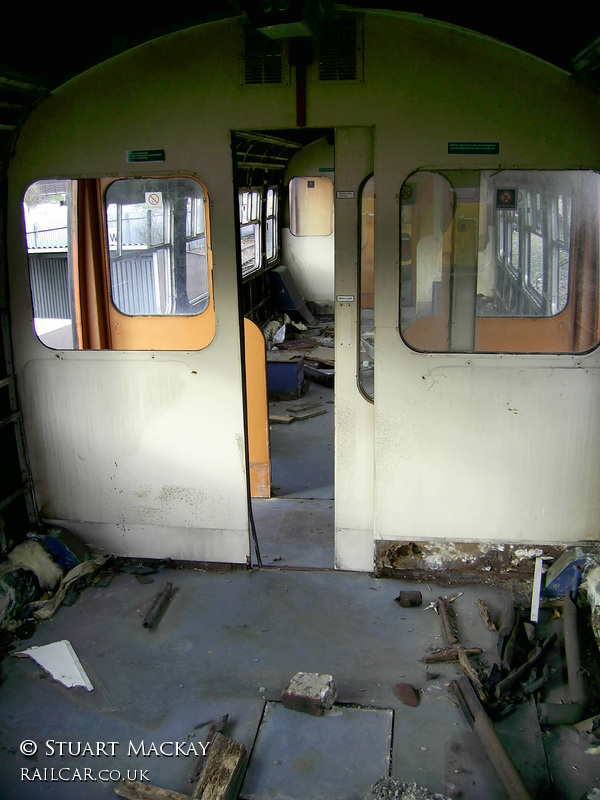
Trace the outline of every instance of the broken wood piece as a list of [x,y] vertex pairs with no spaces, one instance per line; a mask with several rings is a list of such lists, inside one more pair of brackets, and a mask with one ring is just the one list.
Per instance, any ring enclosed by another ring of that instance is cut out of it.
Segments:
[[177,792],[156,787],[150,784],[130,780],[122,778],[119,782],[113,789],[113,793],[128,800],[190,800],[189,796]]
[[497,632],[498,628],[493,621],[489,610],[485,602],[481,599],[477,599],[476,603],[479,609],[482,620],[489,631]]
[[291,416],[292,415],[277,414],[270,412],[268,417],[269,423],[284,424],[288,424],[294,421],[295,417]]
[[296,413],[298,412],[316,408],[321,406],[321,401],[312,399],[312,400],[296,401],[282,404],[287,411],[291,413]]
[[226,737],[220,733],[216,733],[210,748],[202,775],[191,796],[191,800],[232,800],[237,797],[238,781],[244,765],[246,751],[244,745]]
[[[432,653],[422,658],[421,661],[424,663],[455,662],[459,660],[459,649],[446,649]],[[470,656],[479,655],[484,652],[482,648],[461,648],[466,655]]]
[[482,703],[487,704],[488,700],[487,694],[477,673],[469,661],[469,657],[465,649],[459,646],[458,651],[458,660],[463,671],[470,681],[479,699]]
[[229,715],[225,714],[220,720],[211,722],[207,737],[207,744],[204,750],[204,754],[198,757],[190,778],[191,783],[196,784],[199,780],[204,766],[206,762],[206,755],[210,748],[216,734],[219,733],[225,736],[227,735],[228,721]]
[[306,353],[306,359],[310,361],[314,361],[330,366],[334,366],[335,360],[335,352],[333,347],[328,347],[320,345]]
[[445,636],[448,644],[452,645],[458,643],[458,637],[454,632],[448,611],[445,598],[439,596],[438,601],[438,612],[440,616]]
[[142,627],[147,628],[151,628],[157,623],[171,598],[173,586],[172,582],[168,582],[163,589],[155,598],[151,606],[142,623]]
[[327,410],[321,406],[315,408],[303,410],[295,411],[290,411],[293,418],[297,420],[303,420],[311,418],[327,413]]
[[557,639],[557,634],[554,633],[546,639],[522,665],[511,672],[502,680],[498,682],[495,688],[495,694],[498,699],[510,690],[513,685],[523,677],[538,663],[545,657]]

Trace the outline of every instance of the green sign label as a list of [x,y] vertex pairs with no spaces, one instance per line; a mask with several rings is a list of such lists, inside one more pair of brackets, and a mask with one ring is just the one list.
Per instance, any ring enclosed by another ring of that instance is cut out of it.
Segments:
[[143,150],[127,151],[126,155],[127,163],[154,162],[165,162],[165,150],[156,150]]
[[492,155],[499,154],[499,142],[448,142],[448,154],[481,154]]

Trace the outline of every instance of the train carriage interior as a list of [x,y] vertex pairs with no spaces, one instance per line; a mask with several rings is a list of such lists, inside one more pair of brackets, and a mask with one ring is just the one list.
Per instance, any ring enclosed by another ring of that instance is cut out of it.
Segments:
[[67,30],[55,8],[7,11],[0,50],[0,710],[0,798],[220,800],[599,800],[600,784],[600,33],[594,8],[522,16],[517,10],[406,8],[397,3],[230,0],[202,11],[119,9],[119,19],[72,20]]

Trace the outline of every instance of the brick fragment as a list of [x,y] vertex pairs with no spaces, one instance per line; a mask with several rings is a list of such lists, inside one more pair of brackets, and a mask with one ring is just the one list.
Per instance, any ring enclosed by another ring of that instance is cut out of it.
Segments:
[[281,699],[283,706],[291,710],[303,712],[318,716],[323,715],[325,711],[331,708],[337,696],[337,690],[332,675],[321,675],[317,673],[298,672],[292,679],[288,687],[282,692]]
[[419,693],[412,685],[405,683],[398,683],[395,688],[396,694],[403,704],[414,707],[418,706],[420,701]]

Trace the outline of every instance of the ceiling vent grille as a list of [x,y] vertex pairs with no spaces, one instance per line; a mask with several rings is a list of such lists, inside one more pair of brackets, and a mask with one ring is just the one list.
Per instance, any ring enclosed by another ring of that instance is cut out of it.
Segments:
[[269,39],[262,34],[252,30],[246,30],[244,36],[244,83],[250,85],[282,84],[283,70],[282,41]]
[[318,81],[355,81],[361,79],[362,48],[360,38],[360,30],[355,17],[342,18],[338,17],[320,29],[318,40]]

